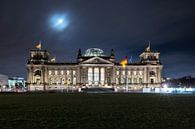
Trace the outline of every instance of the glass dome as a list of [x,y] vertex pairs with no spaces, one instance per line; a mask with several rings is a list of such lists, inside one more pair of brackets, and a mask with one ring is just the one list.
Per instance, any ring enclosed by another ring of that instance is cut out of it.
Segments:
[[89,48],[91,49],[87,49],[85,52],[84,56],[104,56],[104,51],[102,49],[96,48]]

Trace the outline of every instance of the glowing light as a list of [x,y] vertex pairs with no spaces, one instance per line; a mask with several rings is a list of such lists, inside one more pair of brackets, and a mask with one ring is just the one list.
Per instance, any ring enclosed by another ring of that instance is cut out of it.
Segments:
[[128,62],[127,57],[121,61],[120,64],[121,64],[123,68],[125,68]]
[[65,19],[59,19],[58,22],[58,24],[63,24],[64,20]]
[[52,28],[59,31],[63,31],[68,25],[69,23],[67,19],[67,16],[63,14],[55,14],[57,15],[53,15],[50,19],[49,23]]
[[168,88],[168,84],[164,84],[163,88],[167,89]]

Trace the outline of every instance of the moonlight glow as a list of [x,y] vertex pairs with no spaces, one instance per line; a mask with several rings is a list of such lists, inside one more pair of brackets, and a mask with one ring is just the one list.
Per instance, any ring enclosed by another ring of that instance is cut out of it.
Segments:
[[59,31],[63,31],[68,25],[68,21],[66,15],[58,14],[54,15],[50,18],[50,26],[54,29]]

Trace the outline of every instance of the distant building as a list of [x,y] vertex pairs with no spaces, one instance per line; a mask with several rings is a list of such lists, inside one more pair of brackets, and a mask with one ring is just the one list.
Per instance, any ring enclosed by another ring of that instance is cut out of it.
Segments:
[[0,74],[0,86],[4,86],[8,85],[8,76],[6,75]]
[[8,79],[8,84],[10,88],[15,88],[13,89],[18,88],[25,88],[26,86],[25,82],[26,84],[26,82],[24,78],[20,77],[13,77]]
[[161,86],[162,78],[162,70],[163,66],[160,61],[159,57],[160,53],[158,52],[151,51],[150,46],[148,46],[143,53],[140,54],[140,61],[135,63],[128,63],[125,68],[120,65],[116,60],[115,54],[112,48],[110,55],[105,55],[103,50],[96,48],[91,48],[87,50],[82,54],[81,50],[79,49],[77,58],[77,62],[73,63],[60,63],[56,62],[54,58],[51,60],[50,55],[47,50],[35,49],[37,50],[31,50],[27,65],[27,80],[28,90],[31,91],[39,90],[43,91],[50,90],[60,90],[72,87],[78,88],[85,87],[92,88],[90,87],[119,88],[126,88],[130,90],[139,90],[145,87],[152,87],[152,88]]

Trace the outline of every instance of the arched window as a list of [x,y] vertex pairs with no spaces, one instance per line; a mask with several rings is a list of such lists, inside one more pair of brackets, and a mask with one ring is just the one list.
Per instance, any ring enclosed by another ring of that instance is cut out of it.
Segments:
[[39,84],[41,83],[41,70],[35,70],[34,73],[34,83]]
[[155,76],[155,72],[154,71],[150,71],[149,74],[151,76]]
[[41,76],[41,71],[40,70],[36,70],[34,73],[34,76]]

